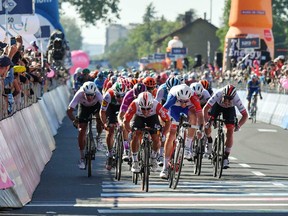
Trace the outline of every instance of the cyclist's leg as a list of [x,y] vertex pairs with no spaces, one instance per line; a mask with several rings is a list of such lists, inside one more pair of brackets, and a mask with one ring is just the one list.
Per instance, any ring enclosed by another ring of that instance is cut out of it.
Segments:
[[[233,144],[234,125],[234,120],[236,116],[236,114],[235,107],[231,107],[227,108],[223,108],[223,118],[225,119],[225,123],[227,130],[226,135],[225,146],[224,155],[225,159],[223,160],[227,159],[229,165],[229,161],[228,158],[230,154]],[[225,168],[225,163],[227,162],[224,162],[224,166]],[[227,165],[226,167],[228,167]]]
[[[140,142],[142,138],[142,132],[140,131],[133,131],[131,143],[132,160],[132,164],[131,171],[134,172],[140,172],[140,167],[138,161],[138,154],[139,150]],[[143,120],[144,118],[137,116],[136,115],[132,124],[132,129],[135,128],[143,128],[144,126]]]

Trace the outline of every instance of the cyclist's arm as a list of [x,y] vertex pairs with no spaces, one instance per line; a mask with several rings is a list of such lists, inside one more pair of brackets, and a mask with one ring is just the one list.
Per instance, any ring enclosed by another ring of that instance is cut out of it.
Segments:
[[124,121],[123,121],[125,129],[128,131],[131,131],[130,122],[133,117],[136,113],[137,107],[136,108],[136,104],[137,103],[133,102],[129,105],[128,110],[125,114],[124,117]]
[[107,93],[105,94],[103,99],[102,102],[100,110],[100,118],[102,122],[103,123],[105,128],[107,128],[107,119],[106,112],[111,100],[111,96],[110,96],[109,92],[105,92]]
[[164,122],[164,126],[162,134],[163,134],[165,137],[168,132],[170,128],[171,122],[169,114],[168,116],[168,111],[159,103],[158,102],[156,109],[156,115],[157,113],[159,117],[160,115],[161,120]]
[[75,109],[69,106],[66,112],[68,117],[71,121],[74,121],[76,119],[73,113],[74,110]]
[[166,109],[169,110],[170,107],[174,105],[177,99],[176,96],[173,95],[169,93],[166,101],[164,105],[162,106]]

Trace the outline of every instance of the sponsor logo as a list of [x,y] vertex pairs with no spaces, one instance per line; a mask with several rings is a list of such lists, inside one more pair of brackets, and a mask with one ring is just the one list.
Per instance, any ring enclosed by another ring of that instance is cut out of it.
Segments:
[[270,41],[268,42],[272,41],[272,35],[270,30],[269,29],[265,29],[264,32],[264,36],[265,40]]

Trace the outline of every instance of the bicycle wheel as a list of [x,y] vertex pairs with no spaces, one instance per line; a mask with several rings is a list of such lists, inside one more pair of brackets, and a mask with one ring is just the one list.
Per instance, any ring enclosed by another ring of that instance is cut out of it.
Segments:
[[149,188],[149,182],[150,166],[149,162],[150,154],[150,149],[149,144],[147,141],[145,144],[144,142],[143,161],[143,167],[142,184],[142,190],[148,192]]
[[121,177],[122,163],[123,162],[122,160],[123,150],[124,152],[123,141],[121,131],[118,130],[117,133],[116,139],[117,137],[116,144],[115,162],[116,164],[115,175],[115,179],[117,179],[119,181]]
[[216,137],[213,144],[213,148],[211,161],[213,165],[213,177],[216,177],[217,175],[217,159],[218,155],[217,153],[218,149],[217,151],[218,147],[217,149],[218,141],[218,136],[216,136]]
[[224,135],[225,134],[221,133],[218,138],[218,140],[216,150],[216,156],[217,154],[215,166],[217,167],[214,172],[214,177],[216,177],[220,179],[222,175],[223,170],[224,156]]
[[86,145],[85,156],[86,166],[85,166],[87,169],[88,173],[88,177],[91,177],[92,173],[92,156],[91,141],[90,132],[88,132],[88,134],[86,136]]
[[177,141],[176,140],[173,144],[173,150],[172,150],[173,152],[170,159],[168,163],[168,172],[169,188],[171,188],[172,187],[175,173],[173,170],[174,170],[174,161],[175,149],[177,148],[175,148],[177,144],[176,145]]
[[172,188],[175,189],[176,189],[177,186],[179,181],[182,168],[183,164],[184,152],[184,140],[180,140],[177,146],[176,147],[174,155],[174,159],[173,174],[173,181]]
[[201,170],[203,154],[203,140],[201,139],[202,140],[196,139],[194,139],[194,148],[193,148],[195,153],[194,162],[194,174],[199,175],[201,174]]

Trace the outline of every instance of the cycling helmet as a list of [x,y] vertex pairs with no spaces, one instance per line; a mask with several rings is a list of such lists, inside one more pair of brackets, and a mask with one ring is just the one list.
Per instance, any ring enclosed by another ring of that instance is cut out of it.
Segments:
[[143,84],[147,86],[145,87],[152,88],[150,87],[155,87],[156,86],[156,82],[154,78],[150,77],[145,77],[147,78],[143,79]]
[[117,82],[113,84],[112,88],[116,96],[117,95],[124,96],[127,90],[127,88],[124,84],[120,82]]
[[143,92],[139,94],[138,99],[140,108],[152,108],[154,99],[152,94],[149,92]]
[[137,84],[133,86],[133,94],[135,98],[141,93],[147,90],[145,85],[142,83],[137,83]]
[[167,79],[165,83],[166,83],[166,86],[168,89],[169,90],[174,86],[178,85],[182,82],[180,80],[175,77],[171,77]]
[[176,90],[178,90],[176,94],[177,99],[180,100],[188,100],[194,93],[192,89],[188,86],[185,84],[181,84],[179,88]]
[[206,88],[206,91],[209,87],[209,82],[207,80],[203,79],[204,80],[200,80],[199,83],[201,83],[205,90]]
[[138,80],[135,78],[131,78],[130,80],[130,84],[131,88],[138,83]]
[[251,75],[251,79],[257,79],[258,78],[256,74],[252,74],[254,75]]
[[75,71],[76,74],[80,74],[82,72],[82,68],[81,67],[77,67]]
[[236,94],[236,88],[232,85],[228,84],[230,85],[225,86],[223,89],[222,94],[223,92],[223,97],[227,97],[228,99],[232,100]]
[[82,73],[85,74],[89,74],[90,72],[91,71],[87,68],[83,69]]
[[88,81],[83,84],[83,89],[86,95],[87,94],[95,94],[97,90],[96,84],[95,83],[91,81]]
[[202,84],[201,84],[197,82],[193,83],[190,85],[190,87],[198,96],[202,95],[203,88]]

